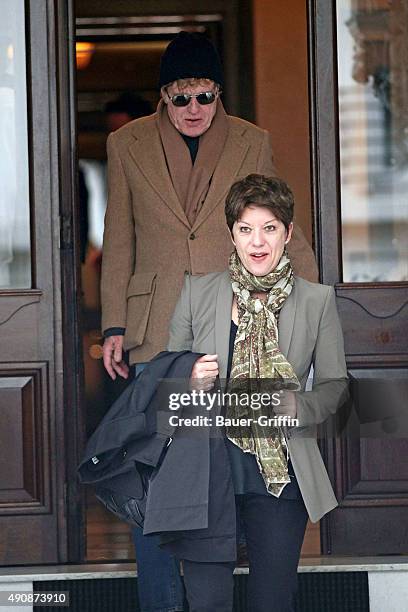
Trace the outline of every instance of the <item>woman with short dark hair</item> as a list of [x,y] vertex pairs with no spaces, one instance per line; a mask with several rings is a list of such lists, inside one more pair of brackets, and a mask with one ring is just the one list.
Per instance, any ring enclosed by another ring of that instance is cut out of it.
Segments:
[[[183,561],[185,583],[191,612],[226,612],[232,610],[233,572],[236,550],[222,533],[230,533],[235,517],[226,517],[228,483],[232,481],[236,509],[245,528],[249,561],[248,608],[251,612],[293,612],[297,583],[297,567],[308,517],[314,522],[338,505],[316,442],[316,425],[335,412],[347,394],[347,377],[341,328],[337,313],[334,288],[309,282],[294,276],[285,247],[292,237],[294,200],[292,192],[283,180],[251,174],[231,187],[226,200],[225,212],[235,249],[230,258],[228,271],[198,277],[186,276],[184,287],[170,326],[169,350],[189,350],[205,354],[195,362],[192,373],[192,384],[208,390],[213,386],[217,378],[229,380],[227,388],[268,382],[279,388],[278,401],[264,410],[270,421],[266,426],[252,409],[232,404],[227,407],[224,439],[210,438],[210,466],[208,512],[208,527],[180,537],[166,546]],[[314,369],[312,391],[304,391],[311,365]]]
[[240,217],[245,208],[256,202],[257,207],[265,207],[270,208],[276,218],[284,224],[287,233],[293,220],[294,208],[294,199],[292,191],[284,181],[276,177],[267,177],[257,174],[250,174],[245,178],[234,183],[230,189],[226,199],[225,212],[227,224],[232,233],[234,224]]

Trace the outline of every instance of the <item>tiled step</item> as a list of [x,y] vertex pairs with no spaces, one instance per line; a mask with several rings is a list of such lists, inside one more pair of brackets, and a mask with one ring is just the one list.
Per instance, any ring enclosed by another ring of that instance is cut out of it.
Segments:
[[[98,564],[63,565],[0,567],[0,583],[9,582],[24,582],[29,581],[33,582],[44,581],[115,578],[127,578],[137,576],[137,568],[135,563],[117,563],[111,564]],[[359,557],[339,556],[321,556],[315,557],[301,558],[298,569],[299,573],[316,572],[388,572],[393,571],[408,572],[408,562],[408,556]],[[237,567],[234,574],[248,574],[248,567]],[[408,583],[408,573],[406,579]]]
[[[302,557],[299,566],[299,596],[296,611],[303,612],[329,610],[333,612],[339,611],[400,612],[407,609],[408,595],[408,556],[366,557],[349,557],[321,556],[319,557]],[[98,604],[100,608],[94,608],[92,602],[100,595],[101,601],[105,602],[104,590],[115,602],[119,596],[128,606],[135,598],[136,581],[132,580],[137,575],[135,563],[117,563],[111,564],[57,565],[21,567],[0,567],[0,591],[42,591],[46,590],[69,591],[73,602],[72,612],[76,611],[75,599],[85,602],[79,605],[79,611],[101,612],[103,603]],[[235,610],[239,612],[245,612],[246,576],[249,568],[237,567]],[[13,612],[15,607],[0,606],[0,612]],[[33,608],[29,606],[19,607],[19,612],[32,612]],[[114,585],[121,583],[120,589],[116,590]],[[134,603],[133,611],[137,612],[137,603]],[[84,581],[92,581],[87,588]],[[358,604],[349,604],[355,600]],[[121,612],[125,610],[122,603]]]

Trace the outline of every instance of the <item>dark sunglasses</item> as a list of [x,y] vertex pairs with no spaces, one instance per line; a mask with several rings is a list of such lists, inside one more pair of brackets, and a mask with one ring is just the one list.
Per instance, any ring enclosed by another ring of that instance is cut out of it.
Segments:
[[183,107],[188,106],[192,98],[196,98],[197,102],[201,105],[205,105],[212,104],[215,100],[217,96],[217,93],[209,91],[196,94],[177,94],[169,97],[173,105],[177,107]]

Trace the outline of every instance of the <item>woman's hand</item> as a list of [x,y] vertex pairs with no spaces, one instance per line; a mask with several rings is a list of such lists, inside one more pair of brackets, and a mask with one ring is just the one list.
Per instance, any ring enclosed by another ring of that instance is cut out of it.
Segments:
[[199,358],[195,363],[192,370],[190,384],[191,389],[209,391],[214,385],[215,380],[219,373],[218,362],[218,355],[208,355],[208,354]]
[[280,400],[280,404],[278,406],[274,406],[273,410],[276,415],[288,416],[292,418],[296,418],[297,414],[296,396],[294,392],[290,391],[281,390],[279,393]]

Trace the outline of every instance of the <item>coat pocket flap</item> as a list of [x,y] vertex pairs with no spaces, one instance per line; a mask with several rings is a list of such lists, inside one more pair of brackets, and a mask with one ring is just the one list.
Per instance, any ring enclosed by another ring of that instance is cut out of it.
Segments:
[[130,350],[143,344],[145,337],[156,287],[156,278],[157,274],[154,272],[148,272],[144,273],[137,273],[132,276],[128,285],[127,294],[127,307],[126,330],[124,341],[124,350]]
[[141,272],[139,273],[135,273],[130,279],[127,290],[127,297],[138,295],[142,295],[151,293],[153,288],[153,284],[156,277],[156,272]]

